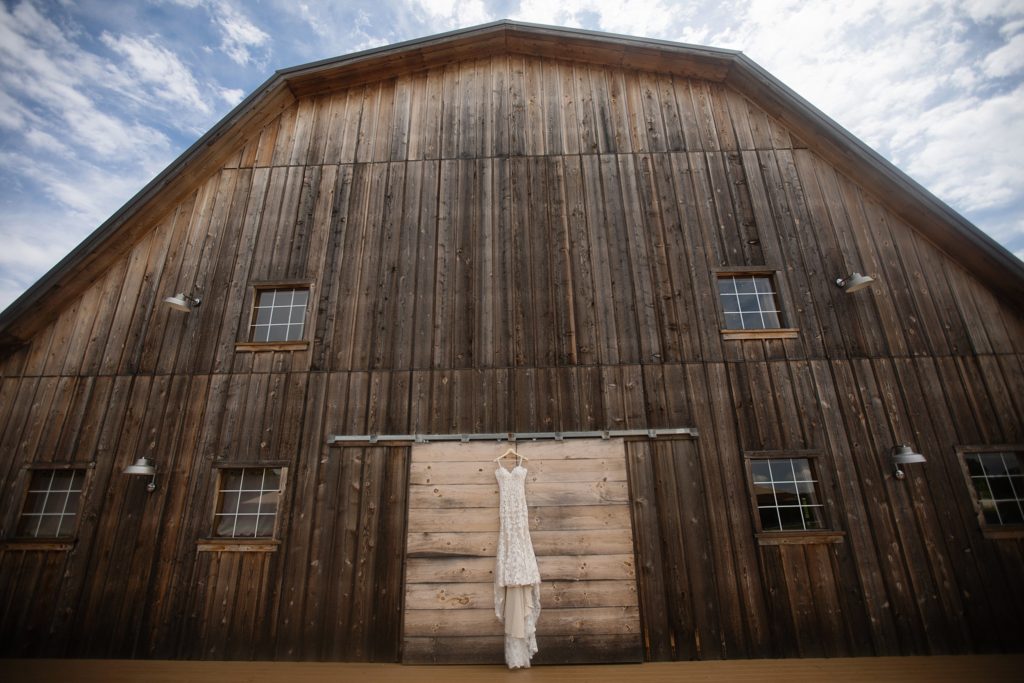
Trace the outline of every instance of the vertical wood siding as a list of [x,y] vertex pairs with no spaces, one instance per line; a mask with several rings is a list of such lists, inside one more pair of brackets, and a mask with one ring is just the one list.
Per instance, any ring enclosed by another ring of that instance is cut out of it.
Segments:
[[[331,433],[554,431],[692,426],[701,430],[697,441],[631,444],[628,457],[645,649],[647,658],[871,655],[1014,650],[1024,641],[1024,548],[1020,539],[983,538],[954,449],[961,444],[1024,443],[1024,321],[918,231],[825,162],[774,118],[721,84],[599,66],[512,55],[475,59],[300,100],[244,143],[223,169],[204,179],[86,290],[68,293],[64,312],[0,365],[0,538],[11,536],[31,463],[93,463],[75,545],[65,552],[0,544],[0,651],[7,655],[395,660],[399,654],[407,452],[396,448],[338,449],[324,445]],[[819,450],[828,511],[842,543],[758,546],[742,453],[782,449]],[[289,472],[277,553],[199,553],[195,541],[208,535],[216,463],[287,462]],[[731,341],[721,336],[714,268],[745,266],[775,270],[796,339]],[[298,351],[238,351],[247,329],[251,281],[312,279],[309,347]],[[887,451],[907,440],[929,457],[900,483],[890,476]],[[158,460],[157,492],[120,471],[141,454]],[[878,277],[871,290],[846,296],[831,281],[855,269]],[[178,290],[202,295],[202,307],[185,316],[159,303]]]

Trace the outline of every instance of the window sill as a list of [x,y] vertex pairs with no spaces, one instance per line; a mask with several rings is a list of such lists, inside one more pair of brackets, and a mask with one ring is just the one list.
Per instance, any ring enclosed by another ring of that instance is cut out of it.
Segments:
[[732,340],[749,340],[772,339],[794,339],[799,337],[799,328],[776,328],[772,329],[749,330],[747,329],[725,329],[719,330],[723,339]]
[[293,341],[291,342],[239,342],[235,344],[235,352],[286,351],[292,351],[305,350],[309,348],[309,341]]
[[842,543],[845,539],[845,532],[841,531],[824,530],[826,531],[802,531],[770,532],[759,532],[755,534],[758,544],[763,546],[770,545],[793,545]]
[[1018,525],[1016,526],[1008,526],[1000,528],[988,527],[982,527],[981,531],[983,536],[988,539],[1011,539],[1024,538],[1024,526]]
[[201,552],[277,552],[281,543],[280,539],[265,538],[251,539],[207,538],[197,541],[197,550]]
[[36,550],[59,551],[69,551],[75,546],[75,539],[69,538],[63,539],[9,539],[0,541],[0,549],[9,550]]

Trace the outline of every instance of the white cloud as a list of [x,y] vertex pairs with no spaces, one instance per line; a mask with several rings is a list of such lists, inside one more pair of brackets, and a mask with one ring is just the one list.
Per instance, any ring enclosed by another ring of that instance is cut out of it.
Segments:
[[0,88],[0,128],[5,128],[16,131],[21,129],[28,125],[28,122],[34,118],[33,114],[17,100]]
[[971,19],[977,21],[1008,18],[1019,16],[1022,11],[1019,0],[960,0],[953,3],[959,6],[967,15]]
[[[1024,141],[1024,86],[1019,86],[1015,91],[985,100],[973,99],[953,101],[925,112],[913,125],[912,135],[919,146],[909,157],[906,170],[932,187],[937,193],[968,211],[1002,206],[1020,194],[1020,178],[1024,178],[1024,163],[1019,144],[1005,144],[1009,140]],[[978,153],[979,148],[988,151],[983,155]]]
[[563,2],[553,2],[549,0],[523,0],[513,18],[530,22],[596,29],[609,32],[651,37],[664,37],[684,20],[690,19],[695,13],[695,6],[684,7],[661,0],[567,0]]
[[71,150],[64,144],[52,135],[44,131],[33,129],[25,132],[24,137],[25,141],[34,147],[56,154],[70,154]]
[[1008,43],[986,56],[983,63],[984,72],[989,76],[994,78],[1010,76],[1024,69],[1024,34],[1017,34]]
[[173,52],[154,43],[152,39],[127,36],[113,36],[108,33],[103,33],[100,38],[108,47],[126,58],[136,77],[142,82],[153,86],[153,93],[158,97],[181,106],[186,106],[206,114],[210,112],[210,106],[204,102],[195,79],[190,71]]
[[251,60],[250,49],[263,46],[268,43],[270,36],[229,3],[223,1],[215,4],[212,9],[216,21],[220,29],[222,37],[221,49],[234,61],[240,65],[247,65]]
[[1017,20],[1013,21],[1009,21],[1000,27],[1000,34],[1007,39],[1024,30],[1024,20]]
[[32,103],[34,127],[41,130],[44,124],[55,137],[72,138],[77,143],[107,156],[125,153],[136,156],[139,145],[166,151],[168,139],[160,132],[141,124],[125,121],[105,112],[95,97],[86,94],[87,86],[98,83],[119,93],[129,90],[130,79],[114,67],[103,63],[94,55],[78,48],[66,40],[58,27],[40,14],[32,6],[21,4],[9,15],[0,5],[0,87],[7,98]]
[[[44,194],[67,209],[63,223],[75,226],[79,239],[105,220],[149,179],[148,168],[141,172],[131,164],[118,167],[108,167],[98,166],[74,157],[60,157],[49,159],[16,152],[1,152],[0,157],[0,166],[20,168],[23,178],[36,184]],[[53,232],[54,226],[42,223],[36,224],[46,226],[48,236]],[[41,235],[37,230],[31,234],[38,239]]]
[[[231,0],[163,0],[168,3],[191,9],[205,9],[221,36],[220,50],[238,65],[245,66],[253,62],[252,53],[253,48],[258,48],[268,45],[271,41],[271,36],[258,26]],[[209,46],[204,46],[203,50],[210,51]],[[298,9],[302,13],[301,5]]]
[[233,89],[223,88],[218,93],[222,100],[233,106],[239,103],[245,96],[245,92],[240,89]]

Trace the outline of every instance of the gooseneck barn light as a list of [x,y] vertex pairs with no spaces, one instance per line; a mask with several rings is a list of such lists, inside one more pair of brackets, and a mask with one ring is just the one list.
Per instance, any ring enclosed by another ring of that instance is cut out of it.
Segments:
[[891,461],[894,468],[894,476],[898,479],[903,480],[906,475],[902,468],[902,465],[927,462],[925,456],[913,450],[912,447],[906,444],[902,444],[893,448],[891,456]]
[[859,272],[854,272],[847,276],[836,278],[835,284],[847,293],[852,293],[860,290],[866,287],[876,280],[873,277],[860,274]]
[[164,298],[163,302],[167,304],[176,310],[186,312],[190,312],[193,308],[198,307],[201,303],[201,298],[193,297],[182,292],[175,295]]
[[124,474],[142,476],[150,476],[151,480],[147,485],[147,491],[151,492],[155,491],[156,487],[155,479],[156,471],[155,465],[152,459],[147,457],[139,457],[134,463],[126,467],[123,471]]

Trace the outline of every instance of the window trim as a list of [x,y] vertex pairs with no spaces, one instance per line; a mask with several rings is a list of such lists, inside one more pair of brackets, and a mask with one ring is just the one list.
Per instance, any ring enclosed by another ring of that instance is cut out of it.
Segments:
[[[289,461],[275,460],[273,461],[246,461],[213,463],[212,492],[210,501],[208,523],[209,535],[197,540],[197,551],[204,552],[276,552],[282,543],[280,535],[284,513],[284,502],[288,479]],[[281,468],[281,473],[278,506],[278,510],[275,515],[272,535],[265,537],[231,537],[217,536],[213,533],[216,528],[220,488],[223,470],[247,468]]]
[[990,539],[1008,539],[1024,538],[1024,524],[993,525],[987,522],[967,464],[966,454],[1013,451],[1018,453],[1024,460],[1024,444],[994,444],[990,445],[958,445],[955,450],[980,530],[983,536]]
[[[824,455],[823,451],[815,449],[794,449],[792,450],[777,450],[743,451],[744,469],[747,485],[754,535],[759,545],[793,545],[842,543],[847,533],[837,528],[835,523],[836,515],[824,493],[826,481],[823,477],[820,460]],[[821,511],[824,528],[809,530],[766,530],[762,528],[753,479],[752,464],[753,460],[794,459],[808,459],[816,484],[816,491],[822,503]]]
[[[8,518],[10,534],[2,540],[2,547],[10,549],[27,550],[71,550],[77,542],[93,473],[96,465],[95,461],[88,462],[35,462],[22,465],[21,470],[20,495],[17,499],[18,503],[11,510],[12,515]],[[17,532],[29,493],[33,476],[36,472],[53,470],[78,470],[83,472],[78,511],[75,515],[73,525],[69,534],[61,536],[41,537],[18,535]]]
[[[714,267],[712,273],[715,285],[715,302],[722,339],[737,340],[790,339],[799,337],[799,328],[790,326],[792,322],[790,299],[781,271],[768,267],[748,266]],[[744,276],[745,275],[767,277],[771,278],[780,315],[782,327],[761,329],[729,329],[724,327],[725,315],[721,294],[718,289],[718,280],[724,277]]]
[[[235,352],[286,351],[306,350],[310,347],[311,330],[315,328],[314,314],[317,307],[311,307],[314,295],[314,280],[310,278],[297,278],[293,279],[265,280],[250,281],[244,302],[249,313],[244,317],[244,324],[240,327],[238,340],[235,345]],[[309,293],[306,309],[302,339],[284,342],[280,341],[269,341],[265,342],[253,341],[249,339],[255,312],[255,306],[259,293],[265,290],[286,288],[298,289],[305,288]]]

